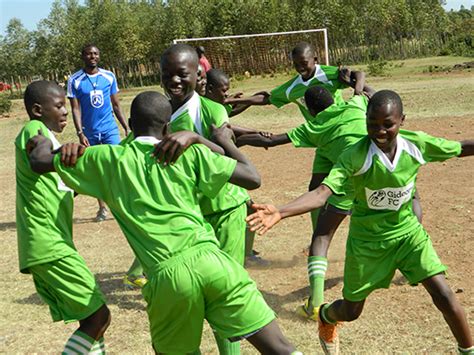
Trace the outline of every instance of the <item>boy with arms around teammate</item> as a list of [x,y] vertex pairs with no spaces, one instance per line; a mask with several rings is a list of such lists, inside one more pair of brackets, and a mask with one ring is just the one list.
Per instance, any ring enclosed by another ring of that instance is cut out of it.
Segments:
[[[225,108],[220,104],[201,96],[195,92],[198,68],[198,57],[193,47],[183,44],[177,44],[168,48],[161,57],[161,72],[162,86],[169,97],[172,109],[170,124],[170,130],[175,133],[163,140],[157,147],[158,157],[166,151],[173,155],[175,150],[182,151],[190,144],[196,142],[196,134],[210,140],[212,125],[219,127],[227,124],[228,118]],[[243,265],[245,256],[245,239],[247,208],[246,202],[250,199],[247,191],[241,187],[227,182],[215,197],[211,198],[202,194],[200,201],[201,210],[206,220],[213,228],[222,250],[234,258],[239,264]],[[215,333],[217,343],[221,354],[240,354],[240,343],[231,343],[226,339],[220,338],[219,333]],[[183,137],[191,137],[185,145],[173,144]]]
[[25,107],[30,119],[15,140],[17,197],[16,202],[16,214],[20,271],[31,274],[38,294],[49,307],[53,320],[68,323],[78,321],[80,325],[67,342],[63,353],[98,354],[104,352],[104,342],[103,335],[110,322],[110,313],[105,304],[105,299],[94,277],[75,248],[72,238],[73,191],[67,188],[55,172],[40,175],[31,170],[27,154],[29,149],[28,140],[40,132],[52,141],[54,149],[61,147],[52,132],[61,133],[67,124],[67,116],[66,101],[63,89],[53,82],[45,81],[36,81],[27,86],[24,96]]
[[400,97],[393,91],[384,90],[376,93],[370,101],[367,112],[367,135],[342,154],[338,162],[318,188],[303,195],[287,205],[277,208],[271,205],[254,205],[260,210],[248,219],[253,229],[264,233],[281,219],[307,212],[315,208],[320,208],[332,194],[345,194],[344,186],[349,179],[353,182],[355,199],[346,248],[343,299],[320,306],[318,311],[320,340],[325,353],[338,353],[337,322],[356,320],[361,313],[366,299],[373,290],[388,287],[396,269],[400,270],[411,284],[422,283],[443,315],[458,343],[458,352],[472,354],[474,350],[471,333],[462,307],[446,282],[444,275],[446,268],[439,259],[426,232],[413,212],[411,201],[414,191],[416,177],[419,167],[427,162],[442,161],[455,156],[461,157],[474,155],[474,140],[456,142],[433,137],[424,133],[399,130],[405,118]]
[[[230,140],[231,132],[225,127],[215,131],[214,137],[232,159],[213,153],[201,144],[191,145],[172,166],[159,165],[151,155],[155,145],[166,133],[172,109],[164,96],[155,92],[145,92],[138,95],[132,103],[130,125],[136,139],[126,146],[101,146],[88,148],[72,168],[65,167],[51,149],[50,142],[41,137],[34,137],[30,159],[33,168],[40,172],[57,171],[64,181],[79,192],[103,199],[108,205],[137,257],[143,266],[149,280],[142,290],[146,301],[153,346],[157,353],[190,353],[197,350],[200,342],[204,317],[223,338],[247,338],[261,353],[292,354],[295,348],[284,338],[274,320],[275,316],[244,269],[232,258],[220,250],[211,226],[203,219],[198,200],[198,191],[213,197],[228,181],[250,189],[258,188],[261,180],[254,167],[238,150]],[[66,145],[67,160],[77,160],[78,144]]]

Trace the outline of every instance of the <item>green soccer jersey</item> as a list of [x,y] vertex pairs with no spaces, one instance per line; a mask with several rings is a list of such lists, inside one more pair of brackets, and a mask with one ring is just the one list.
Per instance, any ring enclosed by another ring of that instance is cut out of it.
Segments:
[[187,249],[199,244],[210,242],[219,245],[211,226],[204,220],[199,207],[197,194],[198,190],[211,198],[215,196],[228,181],[236,166],[236,160],[213,153],[205,146],[198,144],[190,146],[173,165],[165,167],[159,164],[150,156],[154,144],[160,142],[152,137],[137,137],[135,141],[125,146],[104,145],[87,148],[84,154],[73,168],[67,168],[61,165],[59,155],[54,158],[55,169],[67,184],[78,192],[101,199],[106,202],[146,272],[159,263]]
[[[170,125],[172,131],[175,132],[185,130],[194,131],[209,140],[211,136],[211,125],[214,124],[217,128],[228,122],[228,116],[224,106],[209,99],[195,94],[171,116]],[[204,195],[200,200],[201,208],[203,215],[208,215],[221,212],[240,205],[249,199],[249,196],[245,189],[229,183],[223,187],[221,191],[216,197],[211,199]]]
[[338,80],[339,71],[337,67],[321,65],[316,65],[316,68],[314,76],[306,81],[299,75],[280,86],[272,90],[270,94],[270,103],[279,108],[292,102],[296,103],[307,122],[313,119],[308,110],[304,100],[304,95],[307,89],[314,86],[318,86],[326,88],[332,95],[336,104],[342,104],[344,101],[342,95],[342,90],[348,86]]
[[[362,138],[367,135],[366,124],[366,112],[368,103],[368,99],[363,95],[354,95],[349,101],[339,105],[334,104],[329,107],[315,116],[313,120],[307,122],[291,130],[287,133],[292,143],[296,147],[317,147],[315,148],[327,147],[335,151],[334,157],[337,157],[343,147],[330,147],[331,143],[341,136],[350,136]],[[332,159],[334,164],[337,159]]]
[[373,142],[369,137],[363,138],[342,154],[338,162],[331,171],[329,175],[322,183],[326,185],[336,194],[343,194],[343,186],[348,179],[352,180],[355,190],[355,197],[350,225],[349,236],[353,238],[369,241],[376,241],[385,240],[401,236],[410,232],[420,225],[412,209],[412,200],[415,189],[415,181],[419,167],[427,162],[440,161],[457,156],[461,153],[461,146],[459,142],[451,141],[433,137],[425,133],[400,130],[397,140],[397,150],[392,163],[387,157]]
[[28,267],[57,260],[76,252],[72,239],[72,229],[73,195],[72,190],[65,186],[57,173],[37,174],[31,170],[25,147],[29,138],[37,135],[39,130],[47,137],[51,139],[55,148],[60,146],[53,134],[40,120],[30,120],[15,139],[16,175],[16,219],[18,246],[19,262],[21,272],[28,273]]

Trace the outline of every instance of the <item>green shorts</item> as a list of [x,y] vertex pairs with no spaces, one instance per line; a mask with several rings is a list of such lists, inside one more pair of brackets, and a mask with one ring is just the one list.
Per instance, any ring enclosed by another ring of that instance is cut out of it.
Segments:
[[87,267],[83,258],[77,253],[76,253],[54,261],[29,267],[29,270],[32,275],[36,289],[43,301],[48,304],[53,321],[57,321],[64,320],[65,324],[85,319],[94,313],[105,304],[105,298],[98,285],[92,273]]
[[220,248],[236,260],[239,264],[244,265],[245,251],[245,240],[246,224],[245,219],[247,215],[247,206],[245,202],[240,205],[240,206],[210,215],[205,216],[205,220],[211,225],[220,244]]
[[274,313],[266,303],[256,285],[242,266],[212,243],[204,243],[186,250],[162,263],[148,273],[149,280],[142,290],[143,295],[146,301],[153,347],[158,353],[189,353],[198,349],[200,344],[204,319],[206,319],[214,331],[224,338],[238,337],[257,331],[271,322],[275,317]]
[[430,277],[446,271],[446,266],[442,264],[433,247],[430,238],[421,225],[417,229],[403,236],[383,241],[364,241],[349,237],[347,241],[344,274],[344,282],[343,295],[345,299],[355,302],[365,300],[371,292],[377,289],[389,287],[394,274],[397,269],[406,277],[410,284],[414,285]]

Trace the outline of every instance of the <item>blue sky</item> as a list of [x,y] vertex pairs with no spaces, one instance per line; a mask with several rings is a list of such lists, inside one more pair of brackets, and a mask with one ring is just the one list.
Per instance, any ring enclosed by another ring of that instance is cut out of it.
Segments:
[[[35,30],[37,25],[40,20],[48,16],[53,0],[0,0],[0,33],[4,34],[7,25],[10,19],[14,17],[19,18],[27,30]],[[452,9],[459,9],[462,4],[469,9],[474,4],[473,0],[448,0],[445,8],[449,10]],[[81,0],[82,4],[85,1]]]

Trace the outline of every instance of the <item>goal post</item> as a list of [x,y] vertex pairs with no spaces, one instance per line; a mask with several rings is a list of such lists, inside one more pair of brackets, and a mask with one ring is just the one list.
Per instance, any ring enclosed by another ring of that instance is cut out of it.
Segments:
[[328,33],[326,28],[286,32],[266,33],[211,37],[176,39],[172,43],[185,43],[195,47],[202,46],[205,48],[205,55],[210,61],[213,67],[219,68],[228,74],[233,75],[244,75],[247,71],[251,74],[268,74],[282,71],[286,71],[292,68],[292,63],[289,57],[290,52],[297,43],[304,41],[312,44],[314,48],[319,62],[323,64],[329,65]]

